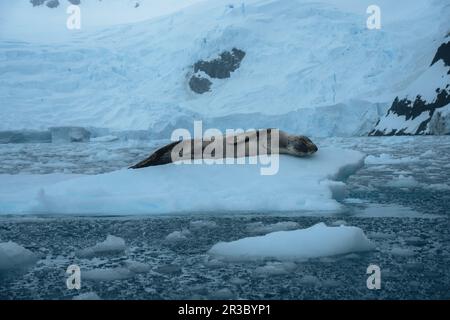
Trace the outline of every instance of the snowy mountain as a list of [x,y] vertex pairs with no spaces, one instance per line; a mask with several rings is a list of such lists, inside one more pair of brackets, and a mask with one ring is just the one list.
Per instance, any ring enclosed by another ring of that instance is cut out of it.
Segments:
[[450,41],[442,44],[438,49],[428,70],[425,72],[415,81],[411,85],[403,95],[404,98],[396,97],[386,116],[381,118],[370,135],[397,135],[450,134]]
[[[245,128],[274,126],[291,131],[319,136],[368,134],[389,106],[389,102],[412,82],[419,81],[428,70],[429,59],[435,52],[441,35],[448,31],[448,6],[445,0],[392,1],[380,0],[378,4],[382,10],[382,30],[370,30],[366,27],[367,9],[372,1],[304,0],[219,0],[200,2],[157,17],[150,16],[151,6],[141,1],[138,8],[130,7],[118,22],[95,25],[93,17],[106,17],[100,2],[81,2],[82,30],[68,31],[65,25],[65,0],[51,10],[43,5],[34,7],[27,1],[20,4],[21,20],[13,21],[5,14],[0,15],[0,79],[0,131],[14,135],[19,132],[36,130],[48,138],[49,127],[83,127],[91,132],[91,137],[114,132],[145,131],[150,136],[167,136],[173,128],[192,127],[193,120],[202,120],[217,127]],[[48,31],[40,17],[48,18],[52,26]],[[2,2],[0,12],[8,12],[9,6]],[[33,26],[42,27],[42,32],[31,33]],[[438,61],[432,68],[442,67],[443,63]],[[442,127],[438,118],[435,127]],[[21,21],[20,29],[14,26]]]

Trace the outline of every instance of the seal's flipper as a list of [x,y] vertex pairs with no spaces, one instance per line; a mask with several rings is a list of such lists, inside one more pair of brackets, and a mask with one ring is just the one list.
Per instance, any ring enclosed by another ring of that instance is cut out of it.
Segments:
[[152,166],[164,165],[167,164],[172,163],[171,154],[172,149],[178,144],[180,143],[180,141],[176,141],[159,149],[156,151],[146,159],[131,167],[128,169],[138,169],[147,167]]

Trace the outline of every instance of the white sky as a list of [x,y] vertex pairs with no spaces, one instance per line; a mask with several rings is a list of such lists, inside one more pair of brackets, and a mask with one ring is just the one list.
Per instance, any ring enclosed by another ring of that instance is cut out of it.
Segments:
[[[36,40],[44,38],[47,40],[57,40],[65,37],[69,32],[66,27],[66,23],[68,16],[66,12],[67,8],[70,3],[66,0],[59,0],[60,4],[58,8],[50,9],[45,6],[33,7],[29,0],[0,0],[0,38],[8,39],[27,40]],[[185,7],[205,0],[105,0],[101,1],[97,0],[82,0],[80,5],[81,11],[82,30],[87,30],[97,27],[101,27],[116,24],[121,24],[145,20],[171,13]],[[137,8],[134,7],[137,1],[141,5]]]

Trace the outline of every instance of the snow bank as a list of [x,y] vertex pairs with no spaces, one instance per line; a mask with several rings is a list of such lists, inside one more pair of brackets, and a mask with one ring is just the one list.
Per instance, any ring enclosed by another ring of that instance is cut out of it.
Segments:
[[122,238],[110,235],[108,235],[105,241],[98,243],[91,247],[80,250],[77,254],[78,256],[87,258],[96,256],[100,255],[104,255],[122,253],[126,248],[125,242]]
[[24,268],[33,264],[38,260],[34,253],[27,249],[11,241],[7,242],[0,243],[0,273],[6,271],[13,271],[19,269]]
[[[334,199],[329,183],[324,183],[329,179],[344,179],[363,165],[364,155],[357,151],[334,148],[322,148],[313,157],[299,158],[288,156],[280,156],[278,173],[271,176],[262,176],[259,171],[266,165],[179,165],[173,164],[136,170],[126,169],[105,174],[76,177],[53,184],[45,183],[41,185],[35,176],[33,185],[27,184],[26,179],[21,179],[20,175],[7,177],[7,185],[3,185],[4,180],[0,178],[0,213],[7,214],[16,213],[119,214],[157,214],[190,212],[247,211],[335,211],[340,209],[340,204]],[[8,191],[8,185],[14,185],[16,191],[12,193]],[[21,188],[21,182],[25,187]]]
[[373,250],[374,246],[368,239],[360,228],[344,226],[336,227],[328,227],[323,223],[319,223],[309,228],[290,231],[284,231],[272,233],[263,236],[246,238],[226,243],[222,242],[215,245],[209,250],[209,254],[227,259],[236,260],[255,260],[268,258],[272,258],[280,260],[299,260],[344,254],[353,252],[357,252]]

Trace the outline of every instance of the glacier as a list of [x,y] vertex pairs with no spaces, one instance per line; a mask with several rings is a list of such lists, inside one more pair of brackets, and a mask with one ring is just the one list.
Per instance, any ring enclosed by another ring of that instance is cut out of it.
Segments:
[[[438,39],[446,32],[446,1],[379,1],[383,14],[383,29],[374,31],[365,28],[366,10],[371,1],[347,1],[323,0],[319,2],[300,1],[221,0],[200,2],[157,17],[152,16],[144,3],[134,11],[123,8],[124,18],[91,27],[92,16],[106,17],[108,10],[97,4],[80,4],[86,15],[86,27],[79,32],[60,31],[63,35],[52,37],[57,21],[66,19],[63,8],[47,8],[19,7],[21,13],[32,21],[47,17],[53,31],[46,30],[22,37],[11,18],[0,19],[4,30],[0,34],[0,62],[1,132],[32,130],[45,132],[52,127],[81,127],[123,132],[144,132],[151,137],[160,136],[175,127],[184,126],[193,119],[209,121],[216,126],[226,126],[231,119],[254,120],[248,126],[262,127],[278,116],[288,130],[320,136],[347,136],[368,134],[379,119],[385,113],[394,97],[427,70],[428,61],[440,44]],[[239,67],[227,79],[212,79],[211,91],[200,95],[189,89],[189,79],[197,62],[214,60],[220,53],[234,48],[244,50],[246,54]]]

